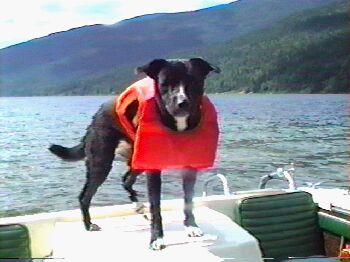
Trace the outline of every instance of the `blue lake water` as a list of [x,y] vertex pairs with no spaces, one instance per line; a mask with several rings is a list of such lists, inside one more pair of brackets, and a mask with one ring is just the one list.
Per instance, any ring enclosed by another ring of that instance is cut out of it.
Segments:
[[[216,164],[217,170],[205,172],[199,176],[195,195],[201,195],[203,182],[216,171],[228,176],[231,190],[256,189],[261,176],[291,162],[295,163],[297,184],[302,185],[309,182],[332,180],[341,182],[336,185],[343,186],[348,184],[349,170],[349,95],[211,95],[220,115],[220,144]],[[77,198],[85,180],[85,167],[83,161],[72,163],[63,162],[46,150],[51,143],[72,146],[79,142],[99,105],[111,97],[34,97],[0,98],[0,217],[78,208]],[[98,192],[93,201],[93,205],[110,205],[130,202],[121,185],[121,175],[126,170],[123,162],[116,160],[112,171],[108,179]],[[163,177],[162,191],[163,199],[182,198],[181,179],[176,172],[166,172]],[[135,188],[141,193],[141,200],[146,200],[145,178],[141,176]],[[271,182],[272,187],[287,186],[282,182]],[[211,192],[220,193],[220,185],[214,185]]]

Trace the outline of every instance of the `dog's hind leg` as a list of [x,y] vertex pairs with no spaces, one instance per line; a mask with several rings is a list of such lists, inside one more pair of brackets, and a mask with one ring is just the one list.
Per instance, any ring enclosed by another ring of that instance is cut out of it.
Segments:
[[96,193],[98,188],[103,182],[104,181],[100,181],[97,183],[92,181],[88,179],[85,184],[79,196],[79,199],[81,211],[83,216],[83,220],[85,228],[88,231],[98,231],[101,229],[98,225],[94,224],[91,223],[91,218],[89,210],[92,198],[95,194]]
[[87,152],[86,166],[87,170],[87,175],[86,182],[84,186],[82,191],[79,196],[80,207],[83,215],[83,220],[86,230],[91,231],[95,231],[100,230],[100,227],[96,225],[91,223],[91,219],[89,209],[91,202],[92,198],[96,193],[98,188],[106,179],[111,169],[114,158],[114,153],[116,144],[113,139],[107,139],[101,136],[102,137],[94,137],[94,139],[88,142],[86,150]]
[[185,218],[184,222],[185,228],[186,231],[188,236],[193,237],[198,237],[203,235],[202,231],[200,229],[197,224],[196,225],[195,218],[193,212],[193,203],[194,187],[196,180],[197,174],[197,170],[188,168],[190,169],[187,169],[183,170],[182,177],[183,181],[184,199],[184,210]]
[[129,193],[129,197],[132,202],[138,202],[137,193],[133,188],[134,183],[136,182],[137,176],[140,173],[129,170],[124,174],[124,175],[122,179],[123,181],[123,186],[125,190]]
[[147,180],[148,194],[150,206],[151,220],[151,234],[150,249],[155,250],[162,250],[165,246],[163,242],[163,230],[161,212],[160,202],[161,196],[161,171],[153,171],[151,172],[147,172]]
[[129,193],[129,197],[132,202],[136,204],[136,212],[140,214],[144,214],[144,210],[145,206],[143,204],[139,204],[137,196],[138,196],[136,191],[133,188],[133,186],[136,181],[137,177],[141,172],[132,171],[131,169],[124,174],[123,179],[123,186],[125,190]]

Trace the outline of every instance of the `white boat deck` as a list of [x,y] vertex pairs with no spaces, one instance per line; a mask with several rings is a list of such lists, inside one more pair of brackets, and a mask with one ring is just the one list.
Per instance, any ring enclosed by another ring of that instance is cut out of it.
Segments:
[[257,241],[248,233],[226,216],[207,207],[197,207],[195,211],[197,222],[204,233],[203,237],[191,238],[186,235],[183,225],[183,213],[179,210],[162,212],[164,231],[164,240],[166,248],[160,251],[153,251],[149,249],[150,231],[150,222],[141,215],[132,215],[98,219],[94,220],[103,230],[95,232],[86,232],[81,221],[69,222],[57,222],[55,228],[53,236],[53,254],[50,260],[65,261],[148,261],[187,261],[194,259],[198,261],[230,261],[253,262],[261,261],[261,255]]
[[320,208],[326,209],[327,210],[331,210],[332,207],[337,207],[345,210],[350,211],[350,196],[349,191],[344,189],[324,188],[313,188],[301,187],[300,189],[309,193],[312,194],[314,202],[318,204]]

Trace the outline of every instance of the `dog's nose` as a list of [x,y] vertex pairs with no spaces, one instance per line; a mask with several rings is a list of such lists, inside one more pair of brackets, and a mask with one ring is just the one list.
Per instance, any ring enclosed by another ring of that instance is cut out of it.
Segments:
[[178,103],[178,107],[181,109],[186,110],[189,108],[189,104],[187,100],[183,100],[182,102]]

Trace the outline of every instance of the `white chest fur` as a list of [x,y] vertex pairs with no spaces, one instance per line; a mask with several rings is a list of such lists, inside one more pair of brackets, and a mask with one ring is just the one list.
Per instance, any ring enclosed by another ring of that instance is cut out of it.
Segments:
[[175,117],[175,123],[178,131],[184,131],[187,127],[188,124],[187,123],[188,116],[183,116],[185,117]]

